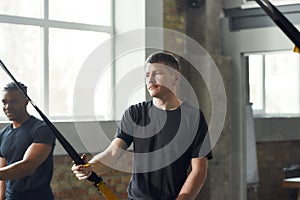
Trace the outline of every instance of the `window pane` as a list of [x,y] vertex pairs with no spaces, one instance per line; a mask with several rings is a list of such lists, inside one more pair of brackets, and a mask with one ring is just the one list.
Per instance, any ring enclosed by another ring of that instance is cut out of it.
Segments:
[[84,31],[60,29],[50,29],[49,32],[49,92],[49,111],[51,116],[72,116],[73,112],[73,94],[75,81],[79,71],[83,63],[91,52],[99,45],[105,40],[109,39],[110,35],[105,33],[100,33],[88,31]]
[[22,16],[27,17],[40,18],[42,15],[41,11],[42,9],[43,1],[39,0],[25,0],[27,1],[21,0],[1,0],[0,13],[0,14],[11,15]]
[[[131,105],[145,100],[146,95],[145,91],[145,79],[144,70],[145,50],[135,50],[137,51],[132,51],[123,55],[119,57],[115,60],[115,85],[114,92],[116,104],[115,109],[115,120],[121,120],[123,114],[126,109]],[[124,95],[124,87],[129,90]],[[134,79],[134,81],[130,80]]]
[[110,0],[93,0],[85,1],[63,0],[50,0],[49,3],[49,18],[52,20],[66,21],[73,22],[92,24],[109,26],[111,23],[110,18],[111,20],[111,9]]
[[266,60],[265,84],[266,102],[266,113],[276,113],[274,114],[283,113],[299,113],[299,55],[292,52],[291,53],[271,54],[267,54],[265,58]]
[[252,108],[255,110],[263,110],[263,55],[250,55],[249,58],[249,83],[250,95],[249,93],[250,98],[250,102],[253,103]]
[[[35,103],[40,107],[41,100],[43,88],[42,85],[42,70],[43,68],[41,58],[41,28],[34,26],[12,25],[8,24],[0,24],[0,53],[2,61],[17,80],[25,84],[28,88],[28,94]],[[0,68],[0,86],[1,90],[7,83],[12,81],[6,73]],[[35,111],[29,104],[28,108],[29,112],[39,117],[39,115],[35,113]],[[2,117],[6,118],[0,111]]]
[[[113,66],[109,66],[108,65],[105,72],[103,72],[102,77],[99,77],[99,81],[96,85],[96,89],[94,99],[94,112],[97,117],[97,120],[112,120],[113,118],[113,100],[112,77]],[[106,96],[105,97],[105,98],[102,97]]]

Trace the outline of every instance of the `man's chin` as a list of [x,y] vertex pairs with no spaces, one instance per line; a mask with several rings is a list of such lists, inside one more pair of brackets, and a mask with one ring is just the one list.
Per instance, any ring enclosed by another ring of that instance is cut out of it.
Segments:
[[8,120],[10,121],[14,121],[15,119],[15,117],[13,116],[7,116]]
[[152,97],[157,97],[157,94],[154,92],[149,92],[149,95]]

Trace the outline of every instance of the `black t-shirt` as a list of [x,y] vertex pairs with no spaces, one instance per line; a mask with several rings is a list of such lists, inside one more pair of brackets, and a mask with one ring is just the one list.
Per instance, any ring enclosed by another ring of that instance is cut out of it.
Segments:
[[128,197],[131,199],[153,199],[158,200],[175,199],[179,192],[187,177],[191,159],[198,157],[203,157],[212,158],[210,144],[202,145],[209,142],[209,138],[207,132],[207,125],[202,112],[188,104],[187,102],[183,102],[180,107],[174,110],[161,110],[154,106],[152,101],[148,101],[129,107],[125,112],[117,132],[116,137],[123,139],[129,146],[133,143],[134,161],[133,175],[128,188]]
[[[12,125],[9,125],[0,131],[0,157],[4,157],[6,160],[6,164],[9,165],[23,159],[24,154],[28,147],[33,143],[40,143],[52,145],[54,149],[55,141],[55,136],[44,122],[32,116],[18,128],[12,128]],[[38,199],[44,199],[46,200],[53,199],[53,195],[51,190],[50,183],[52,178],[53,170],[53,148],[51,152],[46,159],[36,170],[32,175],[22,178],[14,180],[6,180],[6,199],[20,199],[25,200],[29,199],[33,200]]]

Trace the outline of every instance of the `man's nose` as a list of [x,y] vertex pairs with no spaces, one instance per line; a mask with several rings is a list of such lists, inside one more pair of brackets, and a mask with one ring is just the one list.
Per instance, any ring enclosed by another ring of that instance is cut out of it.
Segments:
[[3,106],[4,109],[8,109],[8,104],[6,104],[4,105]]
[[6,109],[14,107],[13,106],[13,104],[9,103],[6,103],[3,107]]
[[150,74],[152,75],[149,75],[149,77],[147,77],[147,81],[146,79],[147,83],[155,83],[155,79],[154,75]]

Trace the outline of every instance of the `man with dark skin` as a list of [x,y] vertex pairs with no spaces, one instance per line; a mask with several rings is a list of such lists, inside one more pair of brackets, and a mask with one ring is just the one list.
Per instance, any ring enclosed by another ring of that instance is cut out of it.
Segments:
[[207,125],[202,112],[177,97],[176,92],[180,79],[179,64],[173,55],[163,52],[158,52],[149,56],[145,64],[145,70],[146,86],[152,99],[129,107],[125,112],[116,134],[110,145],[102,152],[94,156],[88,163],[91,165],[73,165],[72,170],[76,177],[80,180],[88,178],[93,170],[97,173],[102,174],[108,170],[109,166],[113,166],[131,144],[133,144],[134,160],[132,177],[128,189],[128,199],[170,200],[190,200],[195,199],[202,187],[206,179],[207,173],[208,159],[212,158],[210,149],[204,153],[200,153],[202,144],[207,133]]
[[[53,172],[53,151],[55,144],[55,137],[44,122],[30,115],[27,111],[28,100],[25,96],[19,89],[15,83],[10,83],[3,89],[2,96],[3,111],[7,117],[12,123],[0,131],[0,200],[15,200],[52,200],[53,196],[50,184]],[[27,91],[27,87],[21,83],[23,90]]]

